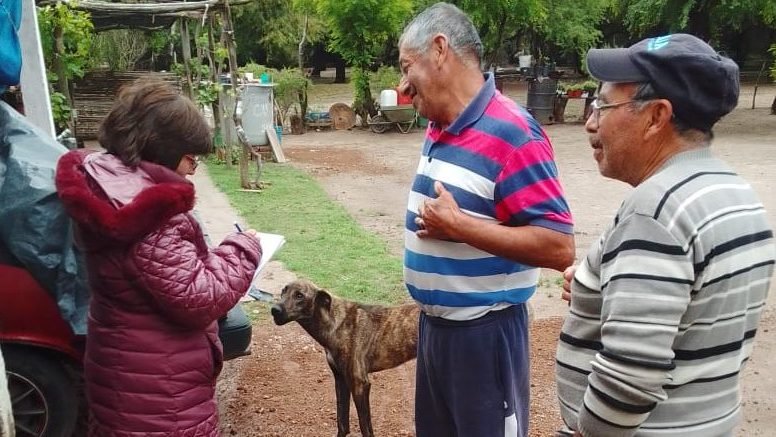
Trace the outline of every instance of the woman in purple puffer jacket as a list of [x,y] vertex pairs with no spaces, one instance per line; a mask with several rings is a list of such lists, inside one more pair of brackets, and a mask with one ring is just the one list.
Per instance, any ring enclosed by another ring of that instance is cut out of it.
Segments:
[[73,150],[59,160],[56,179],[58,193],[77,227],[76,241],[85,254],[92,293],[84,365],[85,380],[90,412],[89,436],[211,437],[219,435],[215,387],[222,362],[222,349],[217,333],[217,319],[226,314],[246,291],[262,254],[255,230],[229,236],[216,249],[208,250],[201,228],[191,213],[195,198],[194,187],[185,177],[194,173],[199,157],[212,151],[209,128],[194,104],[166,84],[145,82],[132,85],[121,92],[113,108],[100,127],[99,141],[107,152]]

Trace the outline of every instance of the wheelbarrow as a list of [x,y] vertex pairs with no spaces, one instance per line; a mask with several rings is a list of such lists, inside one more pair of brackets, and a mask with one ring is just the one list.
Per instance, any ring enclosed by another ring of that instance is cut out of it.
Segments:
[[383,133],[393,125],[403,134],[409,133],[411,129],[415,126],[417,119],[417,114],[413,105],[399,105],[397,106],[387,106],[378,108],[378,115],[372,117],[368,120],[368,124],[373,132],[378,133]]

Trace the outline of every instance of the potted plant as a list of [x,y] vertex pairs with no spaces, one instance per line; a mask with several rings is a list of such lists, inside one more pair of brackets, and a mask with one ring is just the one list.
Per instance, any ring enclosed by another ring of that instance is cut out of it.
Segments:
[[599,84],[596,82],[592,80],[588,80],[581,84],[582,91],[586,93],[587,93],[587,97],[589,98],[594,96],[598,88]]
[[566,94],[569,98],[580,98],[582,95],[583,89],[581,85],[579,84],[574,84],[567,87]]

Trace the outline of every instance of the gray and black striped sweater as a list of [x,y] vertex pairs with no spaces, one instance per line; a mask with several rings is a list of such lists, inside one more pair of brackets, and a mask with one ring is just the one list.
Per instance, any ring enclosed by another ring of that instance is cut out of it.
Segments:
[[673,156],[658,172],[635,188],[620,208],[614,220],[578,267],[573,281],[570,312],[564,323],[557,352],[556,374],[561,412],[565,424],[587,437],[654,436],[731,436],[740,416],[739,374],[750,353],[773,273],[776,250],[764,208],[751,186],[721,161],[711,156],[708,147]]

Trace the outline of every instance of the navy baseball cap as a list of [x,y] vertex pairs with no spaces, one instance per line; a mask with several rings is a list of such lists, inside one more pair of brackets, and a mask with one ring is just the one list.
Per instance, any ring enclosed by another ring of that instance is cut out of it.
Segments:
[[737,106],[739,93],[739,68],[734,61],[717,53],[711,46],[694,36],[687,34],[671,34],[664,36],[645,39],[627,48],[589,49],[587,56],[587,67],[590,74],[599,81],[620,83],[631,82],[649,82],[659,96],[671,101],[675,116],[691,127],[708,132],[718,120]]

